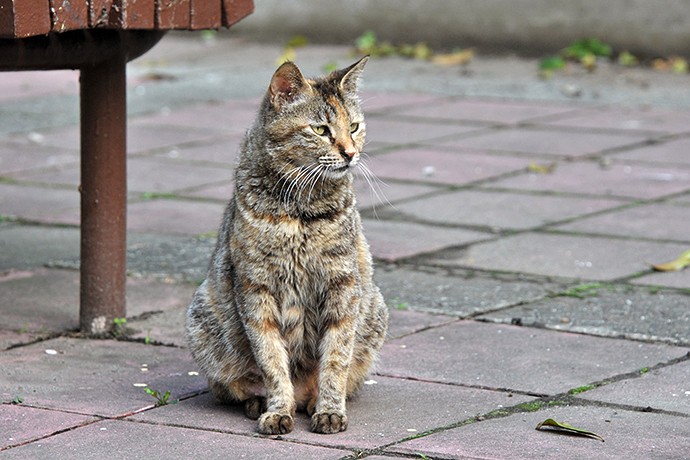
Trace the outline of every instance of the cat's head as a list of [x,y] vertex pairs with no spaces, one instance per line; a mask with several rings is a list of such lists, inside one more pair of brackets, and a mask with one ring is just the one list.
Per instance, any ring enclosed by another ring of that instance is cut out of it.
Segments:
[[364,57],[353,65],[317,79],[306,79],[294,63],[286,62],[277,69],[272,78],[262,108],[262,120],[270,145],[269,153],[290,179],[296,180],[301,176],[324,180],[328,178],[335,179],[345,176],[350,168],[358,164],[365,139],[365,124],[357,93],[358,80],[369,57]]

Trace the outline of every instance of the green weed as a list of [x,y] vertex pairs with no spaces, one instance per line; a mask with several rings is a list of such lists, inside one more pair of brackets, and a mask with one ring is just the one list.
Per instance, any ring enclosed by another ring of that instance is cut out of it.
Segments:
[[156,399],[156,406],[164,406],[170,403],[169,399],[172,393],[168,390],[163,393],[153,389],[149,388],[144,388],[144,392]]

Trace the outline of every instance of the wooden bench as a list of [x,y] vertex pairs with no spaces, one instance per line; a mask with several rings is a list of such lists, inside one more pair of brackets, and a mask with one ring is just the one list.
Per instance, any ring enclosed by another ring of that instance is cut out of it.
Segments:
[[89,334],[106,334],[114,325],[113,319],[126,317],[125,287],[126,279],[126,63],[149,50],[171,29],[192,30],[228,27],[250,14],[255,6],[251,0],[0,0],[0,71],[68,69],[78,69],[80,74],[81,162],[81,248],[80,287],[80,329]]

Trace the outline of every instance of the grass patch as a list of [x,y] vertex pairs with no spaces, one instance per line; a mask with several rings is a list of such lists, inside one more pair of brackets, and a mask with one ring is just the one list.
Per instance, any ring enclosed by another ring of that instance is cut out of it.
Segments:
[[596,388],[596,385],[592,384],[588,385],[586,385],[574,388],[568,391],[568,394],[572,395],[576,395],[593,389]]

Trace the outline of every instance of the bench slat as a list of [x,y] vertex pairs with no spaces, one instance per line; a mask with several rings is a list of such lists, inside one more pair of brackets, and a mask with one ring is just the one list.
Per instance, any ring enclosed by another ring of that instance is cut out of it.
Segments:
[[89,27],[89,13],[86,2],[77,4],[68,0],[50,0],[52,31],[59,32],[63,32],[71,30],[75,30],[84,29]]
[[190,16],[191,12],[190,0],[156,0],[156,27],[160,29],[188,29],[191,22]]
[[12,0],[0,0],[0,38],[23,38],[36,35],[47,34],[51,30],[50,7],[49,0],[24,0],[20,1]]

